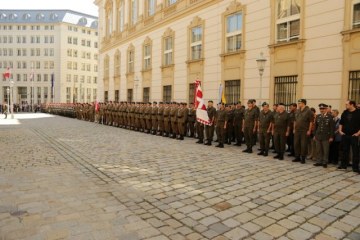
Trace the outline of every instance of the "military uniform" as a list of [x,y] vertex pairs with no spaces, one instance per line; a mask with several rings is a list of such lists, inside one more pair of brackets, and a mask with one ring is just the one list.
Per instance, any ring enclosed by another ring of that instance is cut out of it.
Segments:
[[[306,156],[308,151],[308,147],[309,137],[308,131],[311,130],[310,125],[311,127],[314,117],[314,115],[308,106],[305,106],[302,110],[298,109],[295,114],[294,140],[295,152],[295,156],[296,158],[292,161],[297,162],[305,163]],[[302,103],[306,104],[306,100],[304,99],[300,99],[299,102],[304,102]]]
[[257,154],[260,155],[268,156],[271,134],[271,129],[274,115],[273,114],[270,110],[266,111],[266,113],[263,109],[260,113],[259,118],[259,124],[258,131],[259,137],[260,147],[261,151]]
[[236,143],[235,145],[240,146],[241,146],[241,144],[243,136],[242,127],[244,116],[244,114],[245,110],[240,106],[238,106],[234,111],[234,119],[233,123],[235,135]]
[[155,135],[157,133],[158,129],[158,109],[157,102],[153,102],[153,105],[151,111],[152,128],[152,134]]
[[213,107],[208,107],[207,109],[208,117],[210,121],[211,125],[207,125],[205,126],[206,138],[207,142],[206,145],[211,145],[211,143],[213,140],[214,130],[215,126],[214,125],[214,121],[216,114],[216,109]]
[[[334,133],[335,125],[332,115],[329,113],[325,112],[317,115],[315,123],[315,138],[317,157],[317,163],[313,164],[316,166],[321,166],[327,167],[329,156],[328,158],[329,154],[330,138],[332,141]],[[319,104],[319,108],[322,109],[326,109],[328,106],[325,104]]]
[[178,109],[176,104],[175,102],[171,108],[170,113],[171,128],[172,138],[176,138],[177,134],[178,134],[177,121],[177,109]]
[[216,115],[216,120],[215,118],[216,124],[216,131],[218,143],[219,144],[215,146],[218,147],[222,148],[224,147],[225,133],[227,125],[228,118],[228,114],[227,113],[223,108],[223,106],[222,105],[221,109],[217,110]]
[[289,116],[289,125],[290,129],[289,130],[289,134],[287,138],[288,151],[290,152],[288,156],[295,156],[294,141],[294,127],[295,115],[295,111],[290,111]]
[[195,135],[195,130],[196,114],[196,109],[194,108],[189,108],[188,111],[188,117],[187,132],[189,132],[189,136],[192,137],[196,136]]
[[290,120],[289,115],[287,112],[283,111],[282,113],[279,112],[275,113],[273,123],[274,127],[273,128],[274,144],[277,155],[273,158],[276,158],[280,160],[284,160],[284,155],[286,144],[286,134],[287,136],[289,132],[289,128]]
[[159,104],[158,113],[157,111],[158,127],[158,131],[159,129],[158,135],[161,136],[163,135],[164,131],[164,109],[165,109],[162,102],[160,102]]
[[163,111],[164,117],[164,130],[165,132],[163,136],[169,137],[170,133],[170,113],[171,107],[170,109],[169,104],[166,104],[166,107],[164,109],[164,113]]
[[186,126],[188,113],[188,109],[186,107],[184,103],[182,103],[180,108],[178,109],[177,113],[177,117],[178,131],[179,135],[178,139],[181,140],[183,140],[186,133]]
[[234,110],[232,109],[228,109],[227,111],[226,109],[227,117],[227,121],[228,123],[226,127],[225,134],[225,139],[224,143],[226,143],[230,145],[233,140],[234,128],[233,124],[234,118]]
[[258,112],[253,106],[250,110],[249,107],[245,112],[244,116],[243,129],[245,140],[247,148],[242,152],[245,152],[252,153],[252,149],[254,142],[254,132],[256,132],[256,128],[257,122],[259,117]]

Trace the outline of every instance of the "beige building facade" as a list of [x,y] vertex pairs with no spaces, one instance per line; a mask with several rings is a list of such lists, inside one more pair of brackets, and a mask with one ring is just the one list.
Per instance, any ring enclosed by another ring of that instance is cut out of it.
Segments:
[[[261,102],[290,104],[300,98],[306,98],[311,107],[323,102],[343,110],[345,100],[350,98],[360,102],[360,0],[261,0],[143,0],[96,0],[99,10],[99,38],[100,45],[98,95],[100,101],[180,101],[193,102],[194,82],[197,78],[201,81],[205,100],[219,101],[220,83],[224,89],[227,103],[235,102],[239,100],[245,103],[249,99],[254,98]],[[266,61],[262,76],[260,76],[257,61],[262,52]]]
[[13,96],[13,102],[19,104],[37,104],[55,102],[94,102],[97,98],[98,60],[98,21],[96,17],[69,10],[0,10],[0,70],[3,74],[9,67],[12,75],[11,79],[0,78],[0,102],[8,101],[9,96],[7,90],[12,79],[13,83],[11,89]]

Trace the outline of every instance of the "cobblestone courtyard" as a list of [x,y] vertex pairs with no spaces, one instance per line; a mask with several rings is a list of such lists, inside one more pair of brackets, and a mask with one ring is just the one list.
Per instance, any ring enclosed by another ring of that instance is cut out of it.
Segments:
[[240,152],[245,148],[226,145],[224,149],[194,144],[194,138],[180,141],[72,119],[41,114],[35,115],[16,115],[16,120],[0,120],[0,240],[21,239],[122,239],[126,240],[139,239],[192,239],[257,239],[261,240],[274,239],[360,239],[360,176],[352,172],[336,171],[334,166],[326,169],[313,167],[311,161],[304,165],[292,163],[289,158],[281,161]]

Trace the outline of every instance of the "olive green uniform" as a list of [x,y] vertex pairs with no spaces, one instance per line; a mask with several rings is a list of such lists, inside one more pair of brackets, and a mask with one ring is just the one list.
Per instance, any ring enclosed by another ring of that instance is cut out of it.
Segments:
[[274,114],[269,109],[266,113],[263,109],[260,113],[259,118],[259,127],[258,132],[259,136],[260,148],[262,153],[266,153],[267,154],[269,150],[270,141],[271,137],[271,124],[273,121]]
[[275,113],[274,118],[274,143],[275,149],[278,154],[279,159],[282,160],[285,151],[286,143],[286,132],[288,131],[290,122],[290,118],[288,113],[284,111],[285,112],[279,113],[280,112]]
[[327,113],[325,115],[321,114],[317,115],[315,123],[315,139],[316,143],[317,161],[320,164],[326,164],[328,163],[329,155],[330,138],[333,138],[335,126],[335,123],[331,114]]

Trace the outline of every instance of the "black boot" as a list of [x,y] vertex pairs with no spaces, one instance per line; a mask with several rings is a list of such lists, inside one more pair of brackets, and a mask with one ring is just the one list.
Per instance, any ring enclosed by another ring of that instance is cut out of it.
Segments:
[[262,150],[256,155],[260,155],[259,156],[264,154],[264,151]]
[[301,162],[301,161],[300,157],[296,157],[293,161],[292,159],[292,162]]
[[273,157],[275,159],[279,159],[280,155],[281,154],[278,154]]
[[201,144],[203,144],[203,140],[199,139],[196,143]]
[[304,156],[302,156],[301,159],[301,164],[305,164],[306,157]]
[[279,156],[278,160],[284,160],[284,153],[280,153]]
[[266,149],[263,154],[263,156],[268,156],[268,151]]

